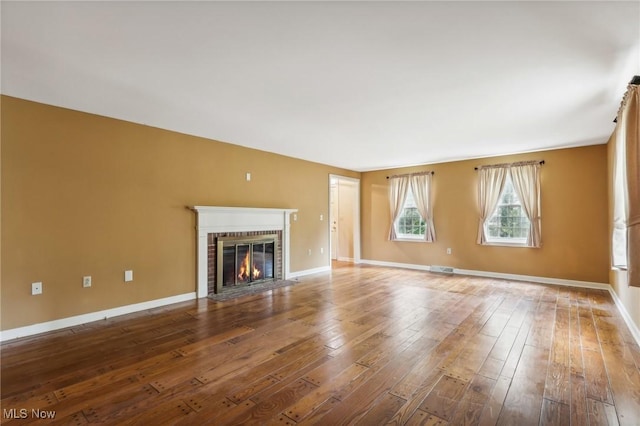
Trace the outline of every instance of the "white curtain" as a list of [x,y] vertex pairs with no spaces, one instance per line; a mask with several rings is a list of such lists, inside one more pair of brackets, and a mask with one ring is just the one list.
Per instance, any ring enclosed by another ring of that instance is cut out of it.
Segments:
[[504,187],[507,173],[507,166],[498,166],[496,167],[480,167],[478,174],[479,179],[478,192],[479,218],[478,229],[477,244],[486,244],[487,240],[485,233],[485,223],[491,216],[495,210],[499,201],[500,195]]
[[630,286],[640,286],[640,122],[640,86],[630,84],[624,98],[617,127],[624,130],[626,166],[627,201],[627,258],[628,282]]
[[435,230],[433,220],[433,214],[431,202],[431,183],[432,177],[431,173],[425,173],[427,174],[414,175],[410,177],[410,185],[416,205],[418,211],[425,221],[426,227],[424,239],[428,242],[435,242]]
[[515,191],[519,198],[526,215],[530,222],[530,227],[526,244],[529,247],[534,247],[539,248],[541,244],[540,196],[540,180],[539,176],[540,166],[539,161],[520,164],[512,164],[510,168],[511,178]]
[[[616,134],[612,141],[614,154],[613,163],[613,222],[611,251],[612,261],[612,266],[621,269],[627,269],[627,219],[628,211],[625,150],[625,129],[619,125],[616,130]],[[621,122],[620,118],[617,122]]]
[[397,239],[395,227],[395,223],[399,216],[401,215],[406,198],[409,185],[409,176],[400,176],[398,177],[391,177],[390,180],[389,194],[391,222],[388,239],[392,241]]

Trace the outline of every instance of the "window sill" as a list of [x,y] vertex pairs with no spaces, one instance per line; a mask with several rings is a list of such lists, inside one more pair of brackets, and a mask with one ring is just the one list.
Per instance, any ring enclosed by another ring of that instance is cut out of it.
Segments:
[[424,238],[423,237],[419,238],[404,238],[400,237],[393,240],[391,241],[398,242],[411,242],[422,243],[426,243],[429,241],[424,240]]
[[481,245],[490,246],[500,246],[505,247],[524,248],[536,248],[534,247],[527,246],[526,243],[508,242],[498,241],[494,241],[492,242],[486,242]]

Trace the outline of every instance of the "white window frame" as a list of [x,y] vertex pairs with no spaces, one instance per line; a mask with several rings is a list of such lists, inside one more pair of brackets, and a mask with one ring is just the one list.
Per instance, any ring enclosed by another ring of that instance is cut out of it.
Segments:
[[[425,220],[417,209],[414,198],[411,188],[407,188],[407,195],[401,211],[402,211],[398,218],[394,223],[397,239],[396,237],[396,241],[425,241],[425,237],[427,224]],[[400,221],[404,218],[406,209],[416,209],[416,211],[421,218],[420,227],[424,227],[424,231],[420,234],[408,234],[400,232]]]
[[[495,210],[485,223],[484,226],[487,244],[492,245],[517,246],[527,247],[527,242],[528,234],[530,231],[530,222],[525,212],[524,214],[522,203],[513,185],[510,173],[508,173],[505,180],[505,183]],[[518,217],[527,221],[526,225],[527,233],[526,237],[492,237],[489,230],[492,220],[497,217],[500,208],[506,206],[516,206],[520,207],[521,215]],[[513,196],[517,203],[503,203],[503,198],[510,187]]]

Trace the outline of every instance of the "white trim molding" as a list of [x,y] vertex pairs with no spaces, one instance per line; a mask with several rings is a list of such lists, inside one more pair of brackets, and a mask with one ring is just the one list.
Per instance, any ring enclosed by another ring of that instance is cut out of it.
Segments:
[[[506,280],[523,281],[576,287],[608,290],[611,288],[609,284],[553,278],[503,273],[461,269],[457,268],[453,268],[454,274],[504,279]],[[401,268],[427,271],[431,271],[431,266],[427,265],[411,264],[370,260],[363,259],[360,263],[381,266],[396,267]]]
[[376,266],[391,267],[409,269],[419,270],[426,271],[430,271],[430,266],[426,265],[410,264],[393,262],[372,260],[365,259],[361,259],[359,263],[366,264]]
[[534,276],[513,274],[492,272],[469,270],[454,268],[454,274],[495,278],[517,281],[522,281],[565,286],[606,290],[608,291],[611,286],[607,283],[602,283],[583,281],[554,278]]
[[625,307],[622,301],[617,294],[614,289],[610,285],[609,291],[623,319],[627,325],[629,329],[637,344],[640,345],[640,330],[633,320],[628,312]]
[[[330,189],[332,180],[336,180],[339,182],[350,184],[354,187],[356,191],[354,207],[352,214],[353,214],[353,258],[352,262],[356,264],[360,263],[361,255],[361,238],[360,231],[361,217],[360,206],[361,188],[360,190],[361,182],[359,178],[353,178],[335,174],[329,174],[329,203],[331,203],[331,194]],[[327,221],[328,225],[327,230],[331,248],[331,224]],[[329,262],[331,261],[331,250],[329,249],[327,253]],[[328,206],[329,212],[331,212],[331,205]]]
[[290,215],[298,211],[297,209],[257,208],[208,206],[193,206],[189,208],[197,212],[197,296],[200,298],[208,296],[208,244],[207,237],[209,233],[265,231],[278,230],[282,231],[282,239],[281,243],[283,259],[283,279],[290,279]]
[[183,294],[114,308],[60,319],[7,330],[0,331],[0,342],[21,337],[25,337],[46,332],[58,330],[100,320],[150,309],[172,304],[196,299],[196,292]]
[[[619,297],[610,284],[575,280],[513,274],[472,270],[454,268],[454,274],[494,278],[517,281],[521,281],[566,286],[604,290],[610,293],[622,317],[629,329],[637,344],[640,345],[640,330],[627,311]],[[393,267],[426,271],[430,271],[431,267],[427,265],[410,264],[382,261],[362,259],[360,263],[378,266]]]
[[323,273],[330,272],[331,270],[331,266],[322,266],[324,267],[319,267],[311,269],[293,272],[290,272],[289,277],[290,278],[296,278],[300,277],[319,273]]

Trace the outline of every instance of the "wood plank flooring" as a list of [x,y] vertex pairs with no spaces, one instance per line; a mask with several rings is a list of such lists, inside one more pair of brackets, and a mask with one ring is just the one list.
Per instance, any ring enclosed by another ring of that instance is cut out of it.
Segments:
[[[426,272],[336,263],[331,273],[301,278],[297,285],[223,302],[197,300],[4,343],[1,347],[1,393],[2,423],[170,425],[232,424],[325,425],[359,424],[367,425],[640,425],[640,350],[606,291],[554,286],[470,277],[437,275]],[[36,413],[55,418],[38,419]]]

